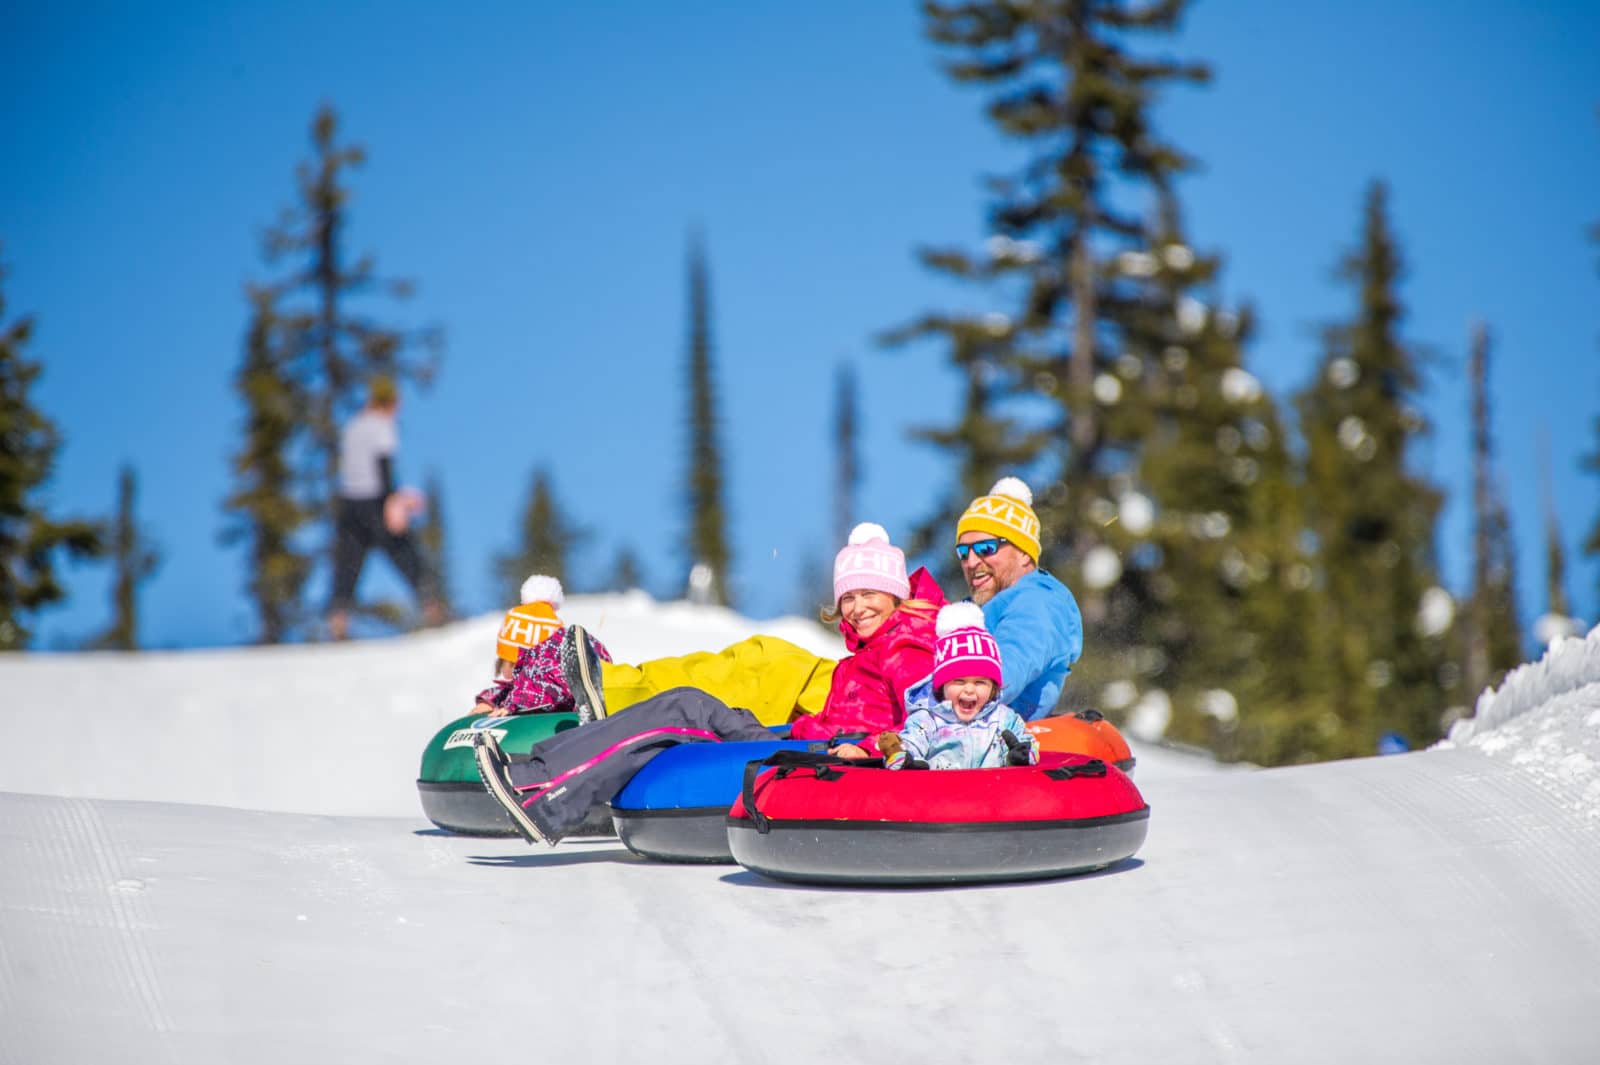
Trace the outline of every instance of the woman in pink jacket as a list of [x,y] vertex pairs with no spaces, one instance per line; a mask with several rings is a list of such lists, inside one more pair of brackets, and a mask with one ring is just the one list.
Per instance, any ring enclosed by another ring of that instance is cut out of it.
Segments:
[[[592,806],[610,800],[646,762],[669,746],[699,740],[752,741],[775,739],[749,710],[729,707],[704,691],[680,686],[609,716],[535,744],[526,758],[507,757],[489,730],[475,734],[475,757],[486,786],[528,842],[555,843],[581,823]],[[904,556],[879,525],[858,525],[834,562],[834,607],[823,616],[837,621],[852,654],[837,663],[823,709],[815,715],[800,714],[791,721],[791,737],[808,741],[849,737],[833,749],[845,757],[875,757],[877,733],[898,730],[905,721],[904,690],[932,673],[935,638],[934,617],[944,597],[925,569],[907,576]]]
[[861,744],[843,743],[834,751],[846,757],[876,757],[875,736],[886,729],[898,730],[906,718],[905,689],[932,674],[934,664],[935,616],[945,597],[925,567],[906,577],[903,553],[891,544],[883,527],[870,523],[858,525],[836,558],[834,578],[835,605],[822,613],[824,622],[836,623],[851,654],[836,665],[824,707],[815,715],[797,714],[791,721],[791,738],[820,741],[844,734],[865,733]]

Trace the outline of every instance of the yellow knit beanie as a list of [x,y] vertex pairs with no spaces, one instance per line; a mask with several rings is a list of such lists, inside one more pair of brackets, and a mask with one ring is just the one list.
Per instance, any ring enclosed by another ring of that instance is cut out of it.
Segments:
[[981,531],[1005,539],[1038,563],[1040,552],[1040,522],[1031,505],[1033,500],[1031,491],[1025,483],[1014,477],[1004,477],[995,484],[989,494],[976,498],[958,520],[957,539],[969,531]]

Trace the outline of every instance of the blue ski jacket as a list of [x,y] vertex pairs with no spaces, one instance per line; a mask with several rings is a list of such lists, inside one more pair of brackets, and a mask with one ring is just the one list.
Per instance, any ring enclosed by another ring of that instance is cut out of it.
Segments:
[[[1003,684],[998,698],[1029,721],[1054,713],[1065,678],[1083,651],[1082,615],[1070,590],[1050,573],[1036,569],[999,593],[983,607],[985,625],[1000,649]],[[907,710],[930,709],[936,705],[931,675],[906,691]]]

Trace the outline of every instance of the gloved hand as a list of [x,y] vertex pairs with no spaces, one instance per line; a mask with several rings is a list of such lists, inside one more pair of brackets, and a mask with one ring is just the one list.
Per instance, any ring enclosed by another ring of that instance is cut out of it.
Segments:
[[1009,730],[1005,730],[1000,734],[1007,747],[1007,766],[1027,766],[1033,762],[1031,745],[1026,741],[1020,740]]

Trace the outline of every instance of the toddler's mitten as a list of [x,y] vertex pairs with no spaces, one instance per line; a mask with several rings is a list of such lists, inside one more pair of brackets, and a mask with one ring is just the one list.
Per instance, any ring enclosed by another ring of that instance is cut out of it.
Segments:
[[1007,766],[1026,766],[1032,764],[1032,754],[1031,745],[1026,741],[1020,740],[1009,730],[1005,730],[1000,734],[1007,747]]

